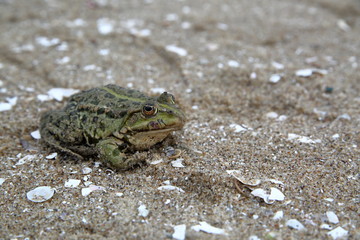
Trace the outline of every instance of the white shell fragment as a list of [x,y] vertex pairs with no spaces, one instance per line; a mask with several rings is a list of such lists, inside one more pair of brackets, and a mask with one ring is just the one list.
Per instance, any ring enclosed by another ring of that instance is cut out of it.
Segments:
[[329,235],[334,239],[336,239],[344,237],[348,235],[348,231],[342,228],[342,227],[338,227],[334,229],[327,233]]
[[338,133],[335,134],[330,137],[334,140],[338,139],[340,136]]
[[342,30],[346,32],[351,30],[351,28],[348,24],[344,19],[339,19],[337,22],[337,26]]
[[172,238],[178,240],[184,240],[186,235],[186,225],[184,224],[180,224],[182,225],[178,225],[174,226],[174,233],[172,234]]
[[270,112],[266,114],[267,119],[268,118],[275,119],[278,117],[278,114],[275,112]]
[[199,231],[201,231],[212,234],[220,234],[227,235],[224,229],[219,228],[211,226],[211,225],[205,222],[199,222],[199,225],[192,226],[191,229],[192,229],[198,232]]
[[187,55],[187,51],[183,48],[178,47],[175,45],[168,45],[165,47],[166,51],[175,53],[181,57],[183,57]]
[[279,70],[280,70],[284,69],[284,65],[280,63],[273,61],[272,64],[273,67]]
[[105,188],[103,187],[94,185],[90,185],[90,186],[86,188],[82,188],[81,192],[83,196],[88,196],[91,192],[96,191],[105,191]]
[[296,71],[295,74],[296,76],[303,77],[310,77],[312,74],[317,73],[321,75],[325,75],[329,72],[327,70],[314,68],[311,68],[307,69],[301,69]]
[[265,179],[264,181],[270,182],[275,184],[284,185],[282,186],[286,185],[281,181],[274,179]]
[[294,219],[291,219],[286,222],[286,226],[288,226],[290,228],[298,230],[302,230],[305,229],[305,228],[302,223],[301,224],[298,220]]
[[285,195],[279,190],[276,188],[270,188],[270,194],[267,193],[264,189],[258,188],[251,192],[251,194],[257,197],[259,197],[263,199],[265,203],[270,204],[274,203],[274,201],[282,201],[285,199]]
[[285,115],[280,115],[277,120],[280,121],[285,121],[287,118],[287,116]]
[[72,21],[68,21],[66,22],[66,26],[71,28],[78,27],[86,26],[87,25],[86,21],[82,20],[84,19],[78,18],[76,19],[75,19]]
[[275,188],[270,188],[271,190],[270,194],[268,198],[269,201],[275,200],[278,201],[283,201],[285,198],[285,196],[279,189]]
[[280,81],[281,79],[281,75],[277,74],[272,74],[269,79],[269,82],[274,83],[276,83]]
[[239,170],[227,170],[226,172],[239,181],[243,184],[245,185],[252,186],[256,186],[260,184],[261,182],[261,180],[259,179],[250,179],[245,177],[247,176],[244,176],[243,172]]
[[248,240],[262,240],[260,238],[255,235],[253,235],[249,237]]
[[56,158],[58,154],[55,152],[53,153],[49,154],[51,155],[46,156],[46,160],[47,159],[51,160],[49,159],[55,159]]
[[238,68],[240,66],[239,62],[238,62],[234,60],[230,60],[229,59],[228,64],[229,67]]
[[83,67],[83,70],[86,71],[93,71],[91,70],[101,71],[101,67],[99,67],[93,64],[89,64],[91,65],[87,65]]
[[37,139],[41,139],[41,136],[39,130],[37,130],[30,133],[30,134],[33,138],[39,140]]
[[250,128],[244,125],[234,124],[230,124],[229,126],[230,128],[234,128],[234,132],[237,133],[249,130],[252,130],[252,128]]
[[82,170],[82,174],[86,174],[84,175],[89,174],[92,172],[92,169],[88,167],[84,167]]
[[149,29],[143,29],[139,30],[135,28],[132,28],[128,31],[130,31],[130,33],[136,36],[143,38],[147,37],[151,35],[151,30]]
[[15,106],[17,102],[18,98],[19,97],[10,97],[6,98],[7,102],[12,106]]
[[320,226],[320,230],[321,229],[331,230],[333,227],[331,225],[327,224],[321,224]]
[[340,115],[336,118],[339,119],[351,120],[351,118],[349,114],[345,113],[345,114]]
[[53,188],[46,186],[40,186],[28,192],[27,195],[28,200],[32,201],[33,202],[43,202],[48,200],[53,197],[55,191]]
[[181,158],[179,159],[178,159],[174,161],[171,162],[171,165],[176,168],[184,168],[185,167],[182,163],[183,160],[185,160]]
[[62,101],[64,97],[69,97],[74,94],[79,92],[80,91],[76,89],[58,88],[53,88],[48,91],[48,95],[52,98],[58,101]]
[[312,70],[310,69],[300,69],[302,70],[297,70],[295,74],[297,76],[304,77],[308,77],[312,75]]
[[158,187],[158,190],[165,191],[171,191],[176,190],[182,193],[186,192],[182,189],[178,187],[171,185],[165,185],[163,186]]
[[267,193],[264,189],[256,188],[258,189],[254,189],[251,193],[253,195],[257,197],[259,197],[263,199],[266,203],[269,203],[268,198],[269,195]]
[[22,165],[30,161],[31,161],[37,157],[36,155],[27,155],[25,156],[20,159],[19,160],[15,165],[17,166]]
[[12,105],[9,103],[4,102],[0,102],[0,112],[7,111],[12,109]]
[[339,223],[339,220],[336,214],[332,211],[328,211],[327,210],[326,215],[328,219],[328,222],[331,223],[335,224]]
[[98,32],[102,35],[107,35],[113,32],[114,30],[114,21],[111,20],[107,18],[101,18],[97,20],[97,26]]
[[278,211],[274,214],[273,219],[274,220],[278,220],[282,219],[284,214],[283,215],[283,211]]
[[298,134],[289,133],[288,136],[288,140],[295,140],[302,143],[314,144],[315,143],[319,143],[322,141],[319,139],[313,140],[308,137],[297,135]]
[[60,40],[57,38],[50,39],[46,37],[40,36],[35,39],[37,43],[38,44],[45,47],[50,47],[56,45],[60,43]]
[[4,178],[0,178],[0,186],[4,183],[6,179]]
[[66,181],[64,186],[68,188],[74,188],[78,186],[79,186],[79,185],[81,182],[81,180],[73,179],[68,179],[70,180]]
[[63,65],[70,62],[71,58],[67,56],[62,57],[64,58],[55,59],[57,60],[55,62],[60,65]]
[[139,206],[138,209],[138,213],[139,211],[138,215],[142,217],[147,217],[149,213],[149,210],[147,210],[145,205],[143,204]]
[[152,165],[155,165],[163,162],[163,159],[158,159],[160,160],[155,160],[149,163]]
[[38,96],[37,94],[37,99],[42,102],[52,100],[52,99],[53,98],[48,95],[43,94],[39,94]]
[[6,101],[8,102],[0,102],[0,112],[5,111],[11,110],[13,106],[15,106],[17,102],[18,97],[14,97],[10,98],[6,98]]
[[106,56],[109,55],[110,51],[109,49],[100,49],[98,52],[98,54],[102,56]]

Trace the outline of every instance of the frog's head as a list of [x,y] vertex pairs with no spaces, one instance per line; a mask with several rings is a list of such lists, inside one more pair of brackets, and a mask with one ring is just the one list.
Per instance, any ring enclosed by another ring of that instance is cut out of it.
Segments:
[[138,145],[142,142],[148,142],[149,146],[161,141],[172,131],[179,130],[184,126],[185,120],[185,115],[175,102],[174,96],[164,91],[159,97],[153,99],[153,100],[144,102],[139,109],[136,109],[129,114],[129,118],[125,121],[124,127],[129,140],[133,145]]

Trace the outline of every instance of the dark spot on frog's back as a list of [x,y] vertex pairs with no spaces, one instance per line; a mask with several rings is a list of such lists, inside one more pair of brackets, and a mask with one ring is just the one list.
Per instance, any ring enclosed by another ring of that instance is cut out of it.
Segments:
[[118,104],[123,103],[127,101],[126,99],[118,98],[116,100],[117,105]]
[[127,113],[127,111],[123,111],[119,113],[119,118],[120,118],[124,117]]
[[97,122],[99,118],[95,116],[94,118],[93,116],[93,123],[97,123]]
[[97,110],[97,114],[101,114],[105,113],[105,109],[104,108],[100,108]]
[[135,91],[133,89],[129,89],[128,91],[127,89],[128,95],[133,96]]
[[106,98],[112,99],[116,97],[112,94],[107,92],[104,96]]
[[72,116],[76,116],[78,112],[74,110],[70,112],[69,115]]
[[98,98],[94,96],[95,97],[92,97],[90,102],[92,102],[90,103],[96,106],[100,103],[100,102]]
[[106,116],[110,118],[115,118],[115,113],[114,112],[110,110],[111,111],[107,111],[106,114]]

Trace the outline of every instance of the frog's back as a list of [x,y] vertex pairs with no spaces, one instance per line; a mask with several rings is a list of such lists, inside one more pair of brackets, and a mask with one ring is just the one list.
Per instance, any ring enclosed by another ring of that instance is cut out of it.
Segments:
[[78,111],[82,109],[93,111],[98,111],[100,115],[100,113],[106,109],[111,109],[111,112],[118,116],[123,116],[130,108],[134,108],[138,107],[143,103],[152,99],[144,94],[136,90],[128,89],[124,88],[111,84],[110,84],[103,87],[90,89],[91,90],[84,91],[74,95],[70,99],[68,104],[66,107],[67,111],[71,111],[71,109],[75,109]]

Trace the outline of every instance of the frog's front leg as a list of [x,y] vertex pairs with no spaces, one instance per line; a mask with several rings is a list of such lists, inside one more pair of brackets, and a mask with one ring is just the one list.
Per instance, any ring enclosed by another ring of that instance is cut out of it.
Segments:
[[97,149],[99,153],[101,161],[109,165],[114,168],[121,170],[125,170],[130,168],[140,160],[135,159],[134,157],[128,156],[124,153],[127,149],[128,145],[121,140],[117,138],[113,137],[109,137],[99,141],[96,146]]

